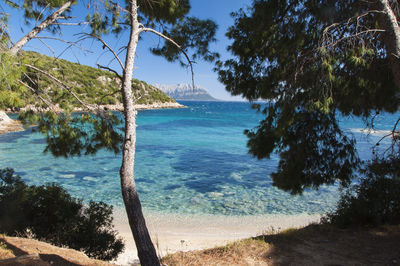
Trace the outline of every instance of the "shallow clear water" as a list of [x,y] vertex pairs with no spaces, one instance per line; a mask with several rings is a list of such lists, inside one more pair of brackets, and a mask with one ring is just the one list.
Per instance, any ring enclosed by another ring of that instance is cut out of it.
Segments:
[[[183,102],[188,108],[179,109],[139,111],[138,121],[137,149],[135,169],[137,185],[144,208],[151,211],[198,214],[218,214],[233,215],[323,213],[334,207],[338,198],[337,186],[323,187],[316,191],[307,191],[301,196],[292,196],[273,187],[269,174],[274,171],[279,159],[275,154],[270,160],[257,160],[247,153],[246,140],[242,130],[252,128],[257,125],[262,116],[251,109],[249,103],[227,102]],[[43,154],[45,139],[43,135],[26,131],[0,135],[0,168],[11,167],[30,184],[42,184],[46,182],[58,182],[75,196],[88,200],[104,201],[118,207],[123,205],[120,193],[119,170],[122,156],[101,150],[96,156],[85,156],[71,159],[55,158],[48,154]],[[356,138],[363,157],[368,158],[373,143],[386,131],[380,131],[367,136],[360,131],[365,127],[361,120],[349,118],[342,121],[343,127]],[[377,128],[381,130],[389,130],[397,117],[393,115],[377,119]]]

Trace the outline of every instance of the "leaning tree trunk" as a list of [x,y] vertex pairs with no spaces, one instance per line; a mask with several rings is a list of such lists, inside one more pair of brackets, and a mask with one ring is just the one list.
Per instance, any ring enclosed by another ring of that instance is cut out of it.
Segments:
[[387,52],[391,66],[392,71],[394,79],[399,90],[400,88],[400,28],[395,14],[388,0],[379,0],[378,4],[380,8],[383,12],[381,18],[384,29],[385,30],[384,35]]
[[155,249],[150,237],[145,221],[142,210],[134,179],[134,168],[136,133],[136,117],[137,111],[135,110],[131,84],[132,79],[135,53],[138,41],[139,29],[139,24],[137,18],[137,5],[136,0],[130,1],[130,20],[131,18],[130,40],[127,49],[122,89],[125,120],[125,136],[123,148],[123,158],[120,170],[122,197],[124,201],[129,223],[136,245],[138,251],[138,255],[141,265],[159,265],[159,263]]
[[58,9],[43,21],[39,25],[34,28],[27,34],[18,41],[11,47],[10,52],[12,55],[16,55],[22,47],[39,33],[44,29],[49,26],[66,10],[72,5],[74,1],[70,0],[65,3]]

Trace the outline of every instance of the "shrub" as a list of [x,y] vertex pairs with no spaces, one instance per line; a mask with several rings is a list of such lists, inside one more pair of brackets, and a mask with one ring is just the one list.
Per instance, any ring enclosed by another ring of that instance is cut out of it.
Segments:
[[326,215],[321,221],[341,227],[356,226],[377,226],[387,224],[400,224],[400,180],[398,176],[400,174],[398,160],[393,158],[382,160],[376,160],[371,163],[365,171],[366,175],[364,179],[361,180],[360,184],[353,186],[343,193],[339,202],[336,210]]
[[82,202],[82,200],[71,197],[67,191],[57,184],[48,184],[40,186],[29,186],[24,183],[19,176],[15,175],[13,169],[7,168],[5,169],[0,169],[0,232],[10,235],[16,235],[21,234],[28,229],[39,239],[46,241],[59,246],[67,246],[84,252],[90,257],[105,260],[111,260],[117,257],[124,247],[123,241],[117,234],[113,227],[112,207],[102,202],[96,202],[90,201],[86,207]]

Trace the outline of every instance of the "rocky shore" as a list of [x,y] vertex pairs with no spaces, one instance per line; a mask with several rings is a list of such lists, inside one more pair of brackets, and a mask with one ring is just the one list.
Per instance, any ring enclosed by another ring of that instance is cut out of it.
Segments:
[[1,134],[9,132],[21,131],[24,130],[24,129],[21,122],[10,118],[8,116],[4,111],[0,111],[0,134]]
[[[185,106],[180,104],[176,102],[167,102],[163,103],[143,104],[136,104],[135,107],[138,110],[145,110],[160,109],[179,108],[184,108]],[[123,111],[123,107],[122,103],[118,103],[120,104],[110,105],[102,105],[103,108],[107,110],[114,111]],[[82,111],[77,109],[76,109],[75,111]]]
[[[4,134],[4,133],[20,131],[24,130],[21,122],[13,119],[9,118],[5,111],[0,111],[0,134]],[[180,108],[184,108],[185,106],[180,104],[176,102],[171,102],[161,103],[157,102],[152,104],[136,104],[135,106],[137,110],[146,110],[159,109]],[[123,106],[121,102],[120,104],[110,105],[102,105],[101,108],[111,111],[123,111]],[[30,109],[34,111],[42,111],[33,106],[28,106],[19,110],[25,110]],[[74,111],[79,112],[84,111],[82,108],[75,108]],[[5,110],[8,112],[17,111],[15,110]],[[61,110],[56,110],[61,112],[63,110],[59,109]]]

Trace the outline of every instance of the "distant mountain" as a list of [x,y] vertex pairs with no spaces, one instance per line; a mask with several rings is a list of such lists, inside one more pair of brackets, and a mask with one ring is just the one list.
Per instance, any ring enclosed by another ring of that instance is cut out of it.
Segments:
[[208,93],[206,89],[200,86],[195,86],[194,90],[191,85],[182,83],[180,84],[172,85],[154,84],[155,87],[159,89],[165,93],[170,97],[175,99],[176,100],[183,100],[204,101],[218,101],[218,100],[214,98]]

